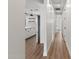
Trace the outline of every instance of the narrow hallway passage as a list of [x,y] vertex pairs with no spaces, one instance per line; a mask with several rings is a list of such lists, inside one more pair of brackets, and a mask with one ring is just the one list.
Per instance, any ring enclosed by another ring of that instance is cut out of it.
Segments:
[[65,40],[63,38],[62,33],[56,33],[54,40],[54,43],[52,42],[48,52],[48,56],[44,57],[46,56],[43,56],[43,46],[44,48],[43,44],[36,44],[35,41],[35,37],[33,37],[25,41],[26,43],[26,59],[70,59],[70,57],[66,44]]

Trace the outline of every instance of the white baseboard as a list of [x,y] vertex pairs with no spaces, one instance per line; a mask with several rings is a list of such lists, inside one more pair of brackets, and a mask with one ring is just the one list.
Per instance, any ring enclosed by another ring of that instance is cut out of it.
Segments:
[[[49,50],[50,47],[46,50],[48,51],[43,51],[43,56],[47,56],[47,54]],[[50,43],[50,44],[51,46],[51,44],[54,40],[54,35],[52,35],[52,39]]]
[[65,39],[66,44],[69,54],[70,56],[71,54],[71,50],[70,52],[69,46],[66,40]]
[[47,52],[45,50],[43,53],[43,56],[47,56]]

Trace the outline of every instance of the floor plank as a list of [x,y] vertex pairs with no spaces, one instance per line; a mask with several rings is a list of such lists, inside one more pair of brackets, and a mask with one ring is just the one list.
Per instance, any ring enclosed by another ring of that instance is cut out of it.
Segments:
[[32,38],[27,40],[25,40],[26,44],[26,59],[45,59],[47,58],[43,56],[43,44],[39,44],[35,43],[37,41],[35,39],[37,38],[35,37]]
[[68,50],[66,46],[66,43],[64,39],[63,38],[62,33],[56,33],[55,35],[54,42],[52,42],[50,48],[48,52],[48,56],[43,56],[43,51],[44,45],[42,44],[36,44],[36,36],[31,38],[27,40],[25,40],[26,44],[26,50],[25,48],[26,52],[26,59],[70,59],[70,56]]
[[48,59],[70,59],[70,57],[66,44],[65,39],[64,41],[63,36],[61,32],[59,33],[57,33],[55,34],[54,43],[52,41],[52,43],[49,50],[48,55]]

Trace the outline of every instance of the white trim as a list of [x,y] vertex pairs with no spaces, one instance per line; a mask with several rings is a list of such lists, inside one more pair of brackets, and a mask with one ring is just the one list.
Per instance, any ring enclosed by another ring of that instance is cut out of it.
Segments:
[[54,43],[54,39],[55,35],[52,35],[52,40],[50,42],[50,46],[49,44],[48,51],[46,52],[48,52],[52,42]]
[[69,46],[66,40],[64,39],[67,47],[68,49],[69,55],[71,55],[70,48],[69,50]]
[[43,52],[43,56],[47,56],[47,52]]

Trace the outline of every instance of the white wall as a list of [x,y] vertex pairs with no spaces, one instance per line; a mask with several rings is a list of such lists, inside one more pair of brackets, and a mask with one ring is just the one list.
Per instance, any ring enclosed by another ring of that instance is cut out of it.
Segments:
[[64,18],[63,25],[63,32],[64,38],[66,42],[69,52],[70,54],[71,52],[71,11],[70,7],[67,7],[66,10],[63,15],[63,20]]
[[45,11],[46,15],[45,13],[46,19],[45,18],[46,22],[45,25],[46,23],[46,39],[45,40],[47,41],[43,41],[46,43],[46,49],[47,47],[46,53],[47,53],[49,48],[54,36],[54,33],[55,29],[54,25],[55,21],[54,23],[55,19],[55,17],[53,9],[51,5],[49,5],[49,0],[43,0],[45,1],[45,5],[46,9]]
[[47,10],[45,5],[44,5],[41,10],[41,20],[40,24],[41,28],[40,27],[41,37],[41,42],[44,43],[44,50],[43,55],[46,56],[47,54],[47,35],[46,37],[47,33],[46,30],[47,32],[46,25],[47,27],[46,23],[46,19],[47,15],[46,17],[47,13]]
[[24,11],[25,7],[25,0],[9,0],[9,22],[8,20],[9,24],[8,23],[9,27],[9,38],[8,36],[9,40],[8,42],[10,43],[8,44],[9,48],[8,46],[9,52],[8,50],[9,54],[8,52],[9,58],[10,59],[25,59],[25,40],[24,40],[26,37],[25,31],[24,27],[25,23]]
[[54,27],[55,23],[54,20],[55,22],[54,12],[50,12],[52,13],[48,12],[47,19],[47,24],[46,22],[47,26],[46,25],[47,29],[47,49],[49,49],[50,45],[53,40],[54,36],[55,26]]

